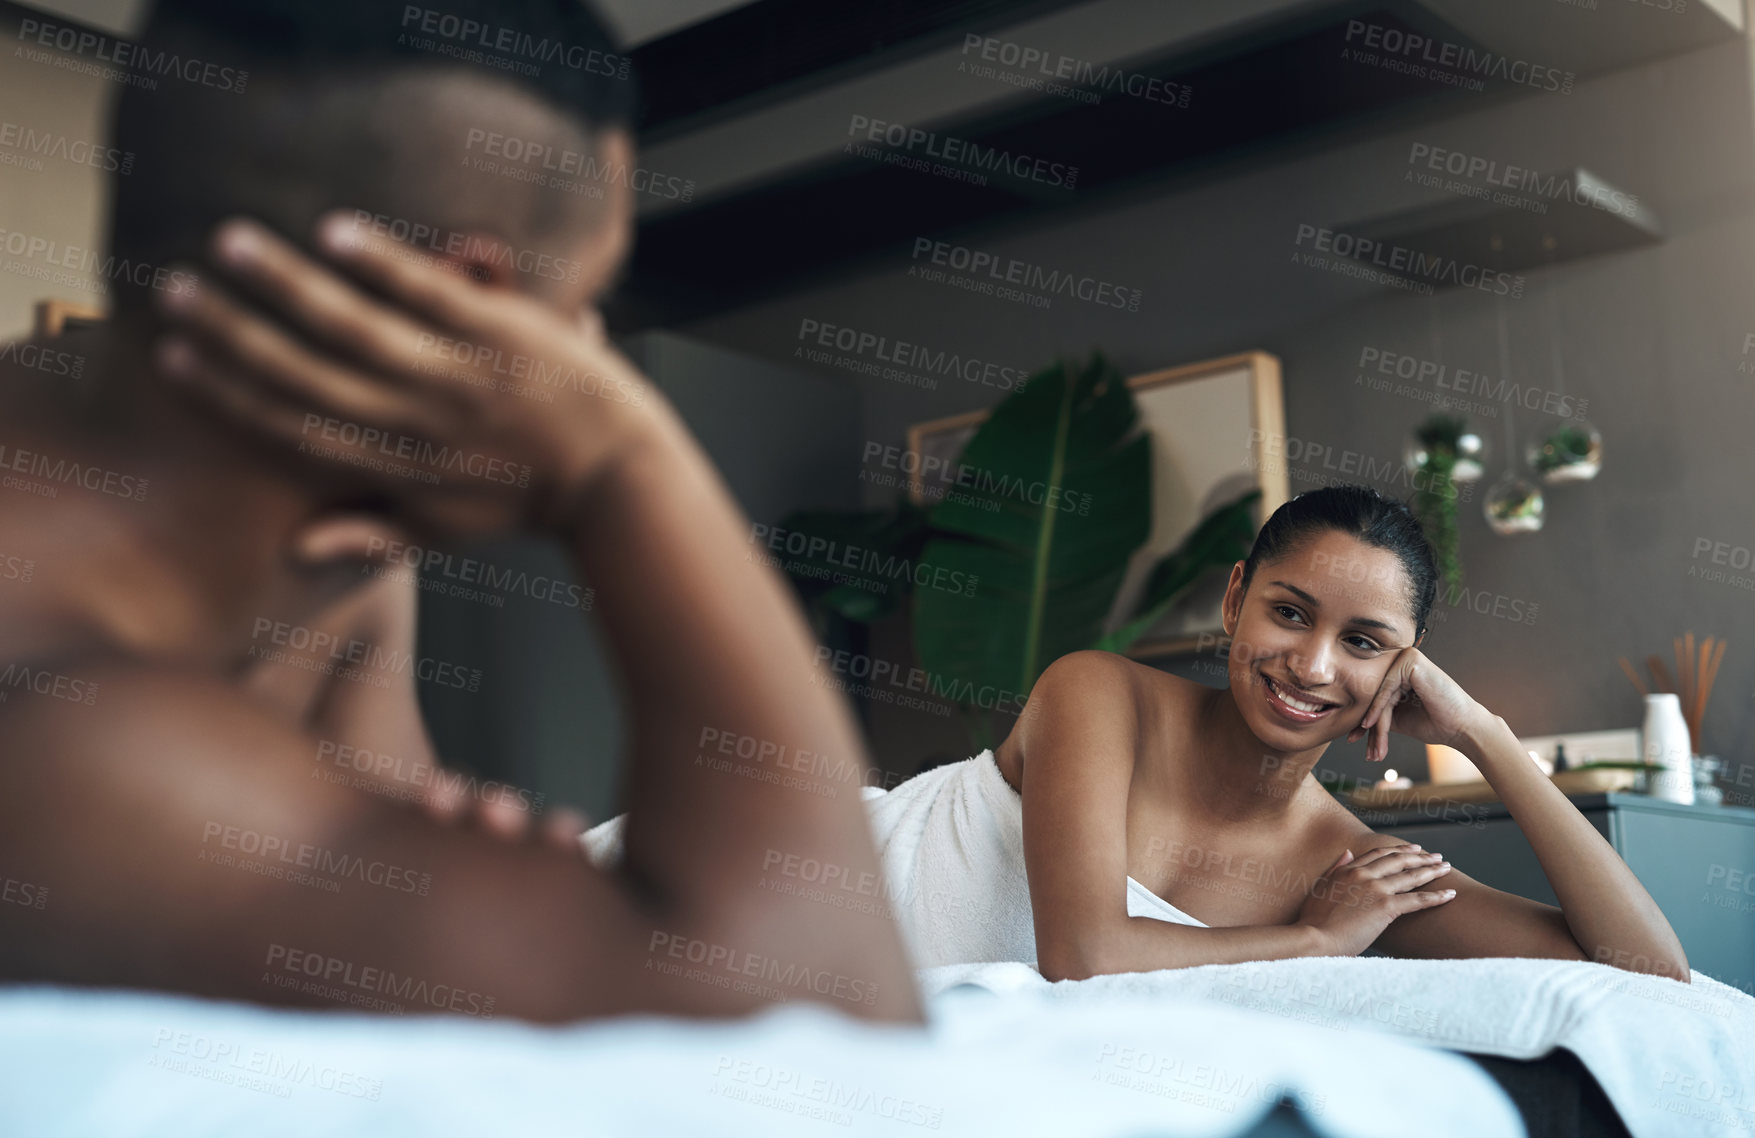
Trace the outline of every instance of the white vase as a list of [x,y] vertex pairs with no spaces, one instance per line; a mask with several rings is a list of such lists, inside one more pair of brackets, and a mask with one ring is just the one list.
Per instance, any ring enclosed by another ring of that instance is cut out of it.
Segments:
[[1661,767],[1648,775],[1648,793],[1654,798],[1691,805],[1695,800],[1691,759],[1692,745],[1688,728],[1676,693],[1653,693],[1646,696],[1646,712],[1642,735],[1643,762]]

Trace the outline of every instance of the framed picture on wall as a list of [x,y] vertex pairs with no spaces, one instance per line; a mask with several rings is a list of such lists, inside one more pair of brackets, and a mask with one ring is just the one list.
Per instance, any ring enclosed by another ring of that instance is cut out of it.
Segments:
[[[1133,609],[1152,566],[1181,543],[1206,516],[1252,489],[1261,490],[1255,521],[1257,525],[1289,498],[1287,466],[1276,458],[1285,433],[1280,360],[1268,353],[1253,351],[1135,375],[1126,380],[1139,408],[1143,428],[1152,435],[1152,528],[1145,544],[1135,553],[1119,591],[1111,625]],[[1152,658],[1192,651],[1223,636],[1220,612],[1227,575],[1216,569],[1190,587],[1182,599],[1128,651],[1132,657]],[[950,478],[933,478],[930,472],[954,472],[960,454],[989,412],[982,410],[916,424],[908,430],[909,497],[918,504],[932,504],[953,484]]]
[[53,337],[85,328],[102,321],[105,315],[100,309],[67,301],[53,299],[37,301],[34,308],[33,337]]

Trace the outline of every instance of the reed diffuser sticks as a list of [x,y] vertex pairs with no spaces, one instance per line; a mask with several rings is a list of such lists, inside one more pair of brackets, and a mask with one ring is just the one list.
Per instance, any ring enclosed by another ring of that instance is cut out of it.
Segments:
[[1650,688],[1643,682],[1634,666],[1626,656],[1617,657],[1622,669],[1642,696],[1654,691],[1677,693],[1695,753],[1703,753],[1700,732],[1708,700],[1726,649],[1726,641],[1708,635],[1697,647],[1694,633],[1690,631],[1674,639],[1675,669],[1674,679],[1659,654],[1651,654],[1645,658],[1652,677]]

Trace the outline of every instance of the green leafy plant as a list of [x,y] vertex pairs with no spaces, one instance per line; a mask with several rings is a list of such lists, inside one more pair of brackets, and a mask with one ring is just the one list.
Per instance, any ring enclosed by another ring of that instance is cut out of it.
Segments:
[[[1123,376],[1099,353],[1082,365],[1062,361],[1038,373],[994,408],[959,455],[957,491],[926,508],[902,498],[892,510],[794,513],[781,523],[807,552],[785,563],[813,612],[866,623],[893,612],[905,597],[911,598],[914,646],[921,668],[950,691],[1006,693],[1020,705],[1043,670],[1062,654],[1090,647],[1123,652],[1158,621],[1205,572],[1246,557],[1256,530],[1252,509],[1260,492],[1250,492],[1212,514],[1152,569],[1139,601],[1120,628],[1103,633],[1131,558],[1148,537],[1151,524],[1151,436],[1140,428],[1138,409]],[[976,744],[992,745],[989,700],[959,699]]]
[[1433,549],[1445,594],[1456,596],[1463,580],[1458,521],[1458,489],[1455,479],[1460,439],[1467,430],[1466,421],[1458,416],[1435,414],[1420,424],[1414,433],[1424,452],[1417,472],[1425,476],[1418,480],[1410,505]]

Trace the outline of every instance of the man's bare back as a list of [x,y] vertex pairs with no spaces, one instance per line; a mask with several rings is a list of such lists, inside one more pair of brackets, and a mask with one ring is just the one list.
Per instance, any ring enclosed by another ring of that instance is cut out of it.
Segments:
[[[168,988],[227,998],[333,1006],[348,993],[313,976],[416,976],[421,991],[448,994],[431,1008],[553,1019],[638,1010],[727,1015],[788,998],[820,999],[855,1014],[909,1019],[919,1012],[895,930],[877,918],[824,916],[756,889],[763,851],[776,846],[876,867],[856,793],[837,800],[715,779],[688,764],[703,726],[859,754],[846,713],[812,681],[808,635],[790,597],[765,569],[717,570],[743,524],[698,449],[655,396],[631,446],[602,448],[610,423],[582,430],[596,465],[590,497],[550,531],[571,544],[603,595],[623,598],[608,623],[630,683],[636,730],[628,864],[615,876],[595,871],[577,853],[447,825],[388,797],[310,777],[322,726],[313,718],[343,684],[264,683],[250,652],[261,622],[360,633],[395,605],[362,586],[357,558],[305,565],[298,552],[313,506],[278,466],[227,468],[215,453],[250,449],[227,438],[205,454],[171,450],[180,465],[143,463],[137,433],[106,451],[49,420],[15,419],[16,446],[112,466],[140,463],[150,501],[18,496],[0,506],[0,538],[37,565],[30,582],[0,598],[0,615],[15,622],[4,664],[79,680],[82,698],[12,694],[0,708],[0,741],[14,792],[0,807],[0,852],[11,876],[47,890],[44,909],[0,911],[0,972],[11,978]],[[724,650],[679,663],[652,653],[652,629],[679,618],[717,631]],[[759,975],[770,961],[811,982],[791,991],[682,975],[697,955]],[[244,318],[224,307],[202,310],[199,335],[211,346]],[[555,321],[548,345],[519,341],[521,350],[594,351]],[[200,415],[167,405],[155,426],[200,434]],[[281,274],[321,272],[277,245]],[[430,527],[444,524],[410,506],[403,516]],[[488,290],[449,278],[469,302]],[[591,367],[627,369],[620,357],[599,356]]]

